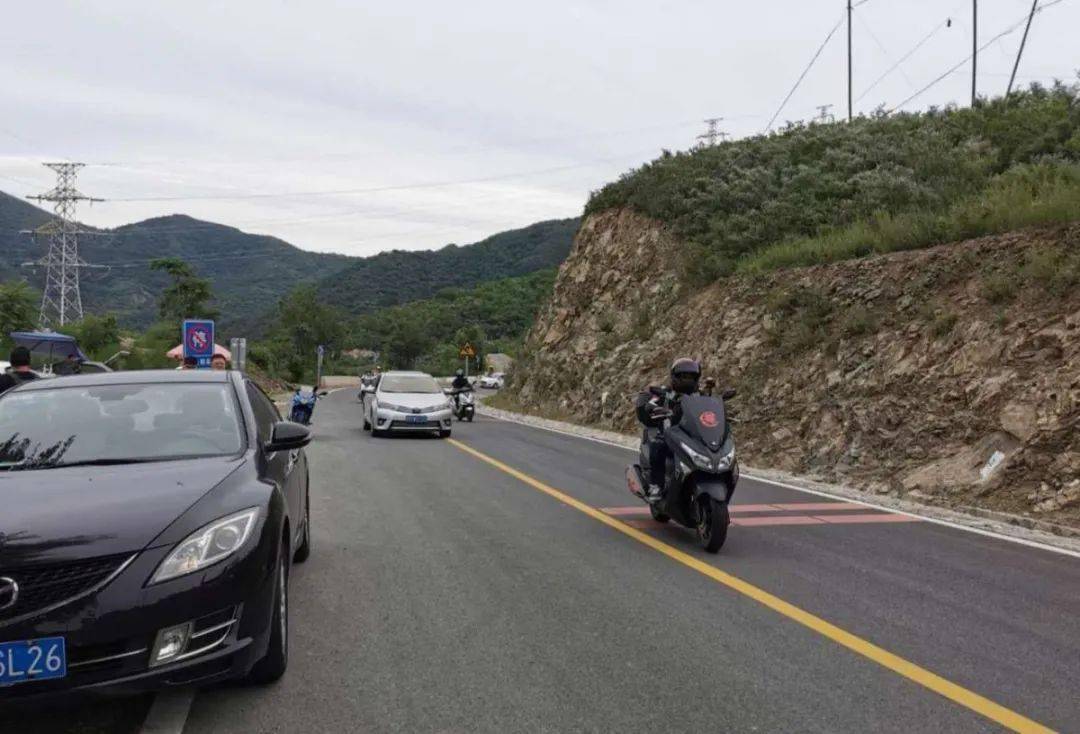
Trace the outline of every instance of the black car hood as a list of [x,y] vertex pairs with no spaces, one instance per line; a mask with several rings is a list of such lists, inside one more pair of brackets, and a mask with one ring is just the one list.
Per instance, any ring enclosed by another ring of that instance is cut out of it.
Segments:
[[141,550],[191,506],[241,465],[242,459],[227,457],[109,466],[95,466],[0,472],[0,569],[33,563],[78,559]]

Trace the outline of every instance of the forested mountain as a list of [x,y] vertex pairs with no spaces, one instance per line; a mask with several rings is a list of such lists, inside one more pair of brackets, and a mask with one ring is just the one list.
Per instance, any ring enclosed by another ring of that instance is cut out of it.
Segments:
[[558,266],[568,254],[580,220],[574,218],[541,222],[525,228],[501,233],[469,246],[449,245],[437,251],[391,251],[357,261],[320,283],[320,291],[327,301],[353,314],[365,313],[373,309],[434,297],[441,289],[467,287],[486,281],[522,275]]
[[[125,326],[144,327],[155,321],[157,297],[168,282],[166,274],[149,269],[149,263],[155,258],[174,257],[190,262],[197,274],[210,280],[224,332],[257,334],[281,297],[299,282],[318,283],[320,296],[352,313],[429,297],[445,287],[462,286],[557,266],[568,252],[578,220],[551,221],[496,235],[474,246],[449,245],[437,251],[389,252],[366,258],[308,252],[273,237],[245,233],[235,228],[173,214],[143,221],[81,238],[80,251],[85,260],[110,267],[82,272],[82,296],[87,313],[114,312]],[[23,263],[40,258],[45,253],[43,242],[35,245],[29,236],[18,233],[48,222],[51,214],[0,191],[0,281],[25,278],[34,288],[41,288],[43,269],[22,267]]]

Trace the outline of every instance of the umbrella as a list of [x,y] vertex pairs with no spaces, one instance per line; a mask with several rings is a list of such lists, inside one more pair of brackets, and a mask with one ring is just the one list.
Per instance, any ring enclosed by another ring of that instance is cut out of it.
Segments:
[[[183,345],[181,344],[168,351],[165,356],[178,361],[183,360]],[[214,356],[220,355],[224,357],[231,362],[231,353],[228,349],[218,344],[214,344]]]

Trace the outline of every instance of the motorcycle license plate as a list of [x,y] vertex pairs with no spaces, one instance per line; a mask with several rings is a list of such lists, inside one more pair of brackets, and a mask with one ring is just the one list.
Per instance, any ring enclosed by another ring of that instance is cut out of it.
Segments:
[[8,686],[23,682],[66,677],[66,655],[64,637],[53,637],[0,643],[0,687]]
[[425,416],[419,415],[410,415],[406,416],[406,423],[425,423],[426,421]]

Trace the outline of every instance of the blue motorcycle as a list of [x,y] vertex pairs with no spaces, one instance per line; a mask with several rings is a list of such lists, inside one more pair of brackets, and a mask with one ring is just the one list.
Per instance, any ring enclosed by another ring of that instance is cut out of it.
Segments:
[[314,390],[309,394],[305,394],[298,388],[293,396],[290,413],[289,417],[291,421],[309,426],[318,395]]

